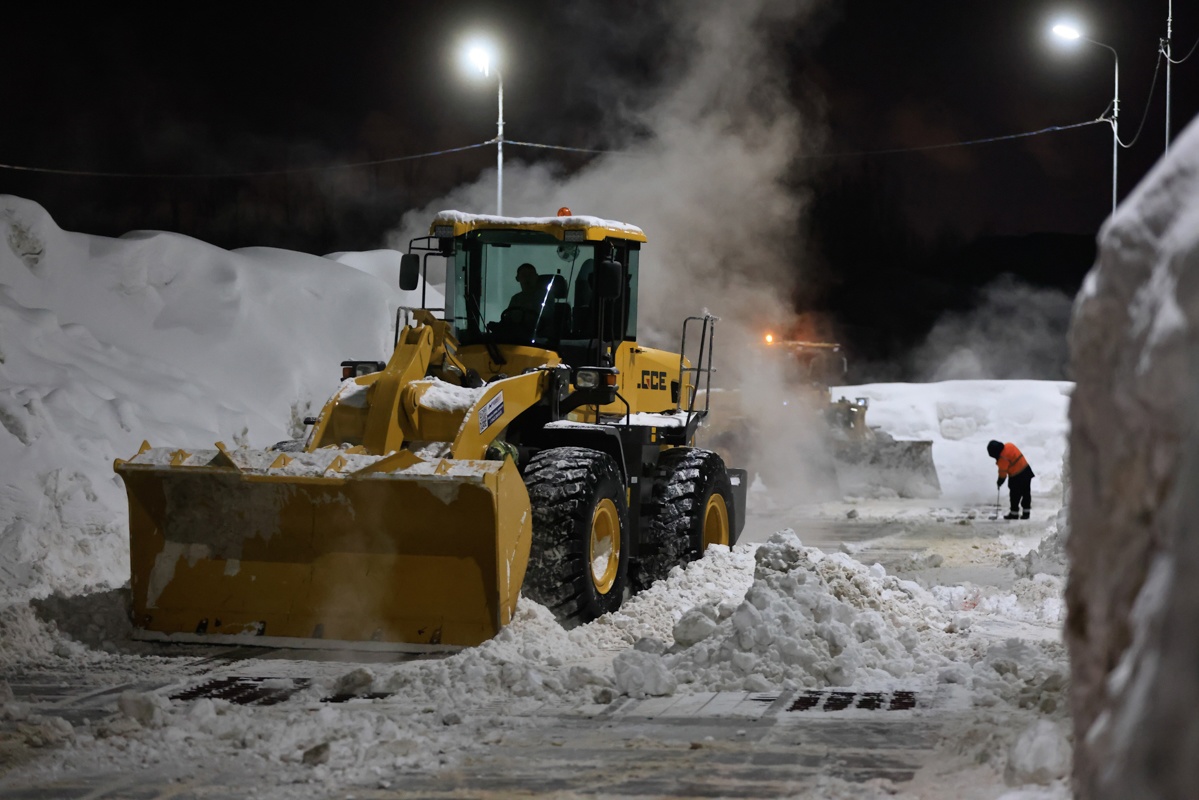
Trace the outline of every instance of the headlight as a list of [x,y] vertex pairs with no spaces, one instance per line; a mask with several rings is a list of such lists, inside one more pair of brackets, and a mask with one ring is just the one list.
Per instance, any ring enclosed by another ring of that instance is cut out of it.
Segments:
[[438,238],[452,238],[454,235],[454,225],[440,225],[435,226],[434,235]]
[[585,368],[578,370],[575,374],[574,384],[577,389],[590,389],[605,388],[616,389],[619,383],[618,378],[618,370],[610,368]]
[[563,241],[567,243],[580,243],[585,241],[586,231],[582,229],[567,229],[563,231]]

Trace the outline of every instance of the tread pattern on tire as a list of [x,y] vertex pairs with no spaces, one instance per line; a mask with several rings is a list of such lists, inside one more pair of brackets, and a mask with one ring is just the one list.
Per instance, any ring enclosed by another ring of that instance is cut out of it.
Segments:
[[722,492],[732,520],[733,516],[733,497],[725,463],[718,453],[705,449],[678,447],[663,452],[655,469],[651,499],[646,509],[642,550],[639,566],[632,576],[632,583],[638,591],[667,576],[675,565],[683,566],[701,557],[703,517],[708,499],[713,491]]
[[[565,628],[575,627],[619,608],[624,596],[627,579],[629,545],[628,534],[628,513],[621,473],[612,457],[602,452],[578,447],[560,447],[543,451],[532,458],[525,468],[524,476],[533,512],[533,532],[529,562],[522,591],[529,598],[548,607]],[[606,595],[600,595],[594,588],[588,556],[593,512],[599,496],[609,496],[616,504],[621,520],[620,562],[615,583]]]

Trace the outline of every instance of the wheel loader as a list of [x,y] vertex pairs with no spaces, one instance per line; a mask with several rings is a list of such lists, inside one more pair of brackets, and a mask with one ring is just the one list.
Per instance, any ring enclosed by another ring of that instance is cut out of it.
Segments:
[[555,217],[509,218],[442,211],[401,258],[400,287],[411,291],[444,265],[445,308],[401,308],[389,361],[343,361],[342,381],[301,439],[267,449],[151,447],[115,464],[129,498],[132,614],[137,639],[353,649],[432,650],[478,645],[512,621],[520,595],[545,605],[569,628],[616,610],[627,597],[716,545],[733,545],[745,523],[746,475],[713,452],[693,446],[696,430],[709,411],[696,392],[710,381],[715,317],[687,317],[677,354],[642,346],[637,341],[639,256],[646,237],[639,227],[561,210]]
[[[765,450],[777,450],[781,419],[799,423],[805,434],[790,444],[807,450],[796,455],[808,472],[800,482],[818,500],[844,495],[872,495],[888,491],[902,497],[940,497],[941,487],[932,454],[932,441],[896,440],[884,431],[867,425],[868,398],[862,397],[832,399],[831,386],[844,381],[849,367],[840,343],[780,338],[768,333],[763,337],[765,364],[778,372],[785,390],[782,402],[785,408],[763,415],[762,397],[747,398],[737,389],[713,389],[711,399],[705,399],[712,413],[701,426],[699,441],[728,459],[736,460],[767,485],[789,482],[790,476],[769,475]],[[775,423],[764,431],[757,422],[768,417]]]

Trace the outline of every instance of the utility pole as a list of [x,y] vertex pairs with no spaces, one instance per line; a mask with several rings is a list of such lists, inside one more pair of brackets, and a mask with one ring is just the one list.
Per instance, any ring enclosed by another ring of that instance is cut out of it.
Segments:
[[1160,45],[1162,53],[1166,60],[1166,86],[1165,93],[1166,97],[1165,114],[1165,151],[1168,152],[1170,148],[1171,130],[1171,79],[1172,57],[1172,0],[1168,1],[1168,13],[1166,37],[1162,40]]

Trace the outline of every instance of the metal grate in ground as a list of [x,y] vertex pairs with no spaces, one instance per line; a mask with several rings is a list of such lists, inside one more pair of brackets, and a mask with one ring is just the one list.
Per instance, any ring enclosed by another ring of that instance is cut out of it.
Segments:
[[337,703],[343,703],[352,700],[371,700],[384,699],[391,696],[392,693],[386,692],[368,692],[363,694],[347,693],[341,693],[322,698],[322,702]]
[[[281,703],[311,685],[311,679],[246,676],[238,676],[210,680],[169,696],[173,700],[188,701],[202,698],[219,699],[241,705],[267,706]],[[374,700],[388,698],[392,693],[384,692],[368,692],[364,693],[340,693],[321,698],[321,702],[344,703],[353,700]]]
[[285,701],[297,692],[309,686],[312,681],[303,678],[229,677],[210,680],[170,696],[172,700],[188,701],[203,698],[219,699],[241,705],[269,706]]
[[869,710],[910,710],[916,707],[916,693],[911,691],[875,692],[858,692],[815,690],[807,690],[797,697],[795,701],[788,707],[786,711],[819,711],[830,712],[850,709]]

